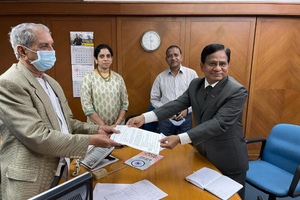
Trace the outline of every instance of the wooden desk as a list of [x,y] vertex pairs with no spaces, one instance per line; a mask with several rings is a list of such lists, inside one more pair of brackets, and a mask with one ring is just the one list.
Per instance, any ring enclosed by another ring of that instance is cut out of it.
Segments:
[[[220,199],[206,191],[204,191],[190,183],[184,180],[185,177],[195,171],[203,167],[208,167],[216,170],[216,168],[205,158],[200,154],[190,145],[177,145],[173,150],[165,149],[160,152],[160,154],[166,156],[145,171],[143,171],[126,165],[122,162],[141,152],[141,151],[126,146],[120,149],[115,149],[112,154],[120,160],[105,167],[108,172],[126,166],[125,168],[110,174],[106,177],[98,180],[94,180],[94,187],[96,183],[122,183],[131,184],[146,179],[169,195],[163,199],[177,200],[175,199],[191,199],[214,200],[218,200]],[[238,194],[236,194],[229,199],[232,200],[241,200]],[[81,166],[80,174],[88,171],[85,167]],[[75,170],[75,166],[71,164],[70,170],[70,174]],[[72,163],[76,162],[74,159]]]

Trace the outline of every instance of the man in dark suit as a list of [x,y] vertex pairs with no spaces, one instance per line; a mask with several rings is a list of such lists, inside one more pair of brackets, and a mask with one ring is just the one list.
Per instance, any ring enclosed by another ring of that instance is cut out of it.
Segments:
[[[204,48],[201,54],[201,70],[206,77],[197,78],[193,80],[186,91],[179,98],[164,105],[152,111],[136,117],[129,120],[127,124],[133,126],[140,126],[144,123],[163,120],[192,105],[195,127],[185,133],[169,136],[161,140],[161,147],[172,149],[179,143],[184,144],[190,143],[225,175],[235,180],[245,186],[246,171],[248,170],[248,158],[247,149],[243,134],[242,118],[244,105],[247,95],[247,90],[233,78],[227,75],[230,61],[230,49],[225,47],[221,44],[210,44]],[[238,192],[242,199],[244,198],[244,188]]]

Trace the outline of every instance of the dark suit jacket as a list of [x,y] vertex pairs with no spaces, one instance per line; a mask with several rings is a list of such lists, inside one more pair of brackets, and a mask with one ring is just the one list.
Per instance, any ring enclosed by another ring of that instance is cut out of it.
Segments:
[[182,110],[192,106],[195,125],[196,126],[187,132],[192,141],[192,143],[198,150],[202,154],[220,170],[223,174],[228,175],[242,173],[248,170],[248,158],[247,149],[243,134],[242,117],[244,105],[247,95],[247,90],[233,78],[229,76],[227,76],[216,85],[211,91],[206,100],[204,98],[204,82],[205,78],[196,78],[191,82],[189,87],[181,97],[161,107],[154,110],[159,120],[159,121],[165,119]]

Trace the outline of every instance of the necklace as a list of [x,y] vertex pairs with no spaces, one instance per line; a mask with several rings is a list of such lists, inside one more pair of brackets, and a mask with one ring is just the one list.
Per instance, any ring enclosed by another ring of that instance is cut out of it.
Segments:
[[109,75],[107,77],[103,77],[103,76],[97,66],[97,70],[99,74],[101,77],[102,78],[103,78],[105,82],[109,82],[110,81],[111,71],[109,68]]

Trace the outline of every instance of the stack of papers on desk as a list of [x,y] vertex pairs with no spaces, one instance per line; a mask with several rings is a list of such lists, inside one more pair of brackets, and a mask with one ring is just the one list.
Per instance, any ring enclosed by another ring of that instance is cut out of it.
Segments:
[[149,200],[158,200],[168,196],[168,195],[153,184],[149,181],[147,180],[143,180],[132,184],[125,184],[97,183],[93,192],[93,199],[96,200],[123,200],[128,199]]
[[120,131],[120,133],[116,134],[112,134],[110,138],[115,141],[122,144],[127,145],[133,148],[148,152],[153,153],[158,155],[160,150],[161,150],[159,140],[166,136],[164,136],[164,135],[134,127],[129,127],[125,125],[117,125],[115,129]]

